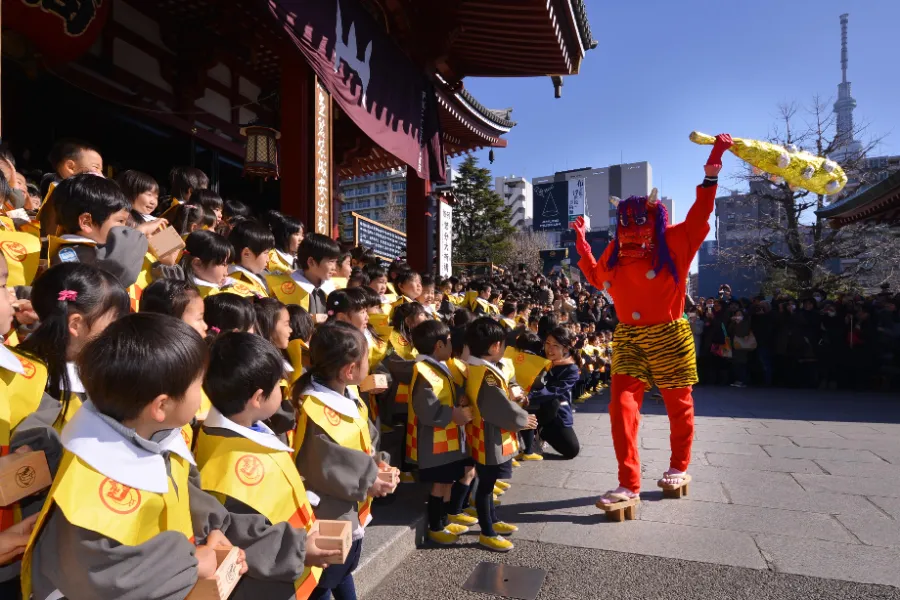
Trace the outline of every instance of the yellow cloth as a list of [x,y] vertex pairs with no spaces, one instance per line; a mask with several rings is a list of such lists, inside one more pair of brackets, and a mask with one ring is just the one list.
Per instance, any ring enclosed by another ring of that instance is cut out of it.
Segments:
[[[420,361],[415,364],[409,389],[414,391],[417,378],[422,376],[430,384],[441,405],[453,408],[456,401],[456,393],[455,386],[434,366],[426,361]],[[452,420],[446,427],[433,427],[432,454],[440,454],[460,450],[459,426]],[[415,413],[413,403],[410,401],[407,422],[406,447],[406,457],[413,461],[418,461],[418,419]]]
[[[488,372],[489,368],[483,365],[469,365],[466,387],[466,395],[471,401],[473,419],[466,427],[466,437],[471,457],[480,464],[486,464],[486,459],[484,426],[485,422],[478,407],[477,399],[482,385],[488,380],[490,384],[500,386],[507,398],[510,398],[509,386],[506,380],[498,377],[494,372]],[[500,429],[502,452],[503,456],[513,456],[518,450],[517,433]]]
[[0,250],[6,258],[9,273],[7,281],[7,287],[31,285],[37,272],[40,260],[41,241],[33,235],[12,230],[0,229]]
[[503,358],[510,360],[514,368],[516,382],[521,386],[526,394],[530,391],[541,372],[547,369],[551,366],[551,362],[545,358],[509,347],[507,347]]
[[308,311],[309,309],[309,296],[307,292],[293,280],[290,274],[284,275],[266,275],[266,281],[272,293],[278,300],[287,305],[292,304],[298,305]]

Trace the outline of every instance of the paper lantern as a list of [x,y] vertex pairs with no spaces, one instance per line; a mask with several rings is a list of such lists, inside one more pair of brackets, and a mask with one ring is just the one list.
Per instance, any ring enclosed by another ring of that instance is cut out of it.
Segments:
[[267,179],[271,177],[278,179],[279,175],[277,148],[277,141],[281,136],[280,132],[271,128],[260,126],[248,126],[241,129],[241,134],[247,137],[243,174],[258,176]]

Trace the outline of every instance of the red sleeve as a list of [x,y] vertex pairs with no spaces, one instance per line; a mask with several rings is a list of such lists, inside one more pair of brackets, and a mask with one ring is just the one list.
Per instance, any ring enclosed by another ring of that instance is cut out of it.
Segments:
[[610,242],[605,249],[599,261],[589,254],[579,261],[578,266],[590,284],[599,289],[603,289],[603,281],[608,280],[608,272],[606,266],[614,244]]
[[687,239],[689,259],[691,261],[710,230],[709,219],[715,207],[715,199],[718,185],[705,186],[697,186],[697,195],[694,203],[689,210],[683,225]]

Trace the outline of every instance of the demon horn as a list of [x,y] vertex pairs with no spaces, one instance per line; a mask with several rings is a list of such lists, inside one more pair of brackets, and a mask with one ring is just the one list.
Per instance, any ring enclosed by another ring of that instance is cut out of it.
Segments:
[[653,188],[648,199],[648,204],[653,205],[655,205],[658,201],[658,190],[657,188]]
[[611,204],[616,208],[621,201],[620,197],[614,196],[610,196],[609,200]]

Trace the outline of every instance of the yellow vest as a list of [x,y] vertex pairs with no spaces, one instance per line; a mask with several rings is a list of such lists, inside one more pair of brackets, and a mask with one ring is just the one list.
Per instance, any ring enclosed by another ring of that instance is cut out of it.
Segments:
[[[288,521],[291,526],[309,531],[315,519],[303,482],[289,452],[266,448],[246,438],[209,435],[201,428],[198,438],[195,453],[203,489],[213,494],[221,501],[227,496],[243,503],[265,517],[274,525]],[[320,577],[322,569],[306,567],[302,574],[294,583],[297,600],[304,600],[310,596]]]
[[372,373],[382,362],[386,356],[389,349],[389,342],[379,337],[372,336],[369,340],[368,349],[369,372]]
[[236,281],[235,283],[220,287],[216,287],[201,285],[196,285],[200,295],[204,299],[209,296],[212,296],[224,293],[229,293],[244,297],[258,297],[256,293],[252,290],[250,286],[240,281]]
[[298,305],[308,311],[309,309],[309,294],[299,285],[293,279],[290,274],[282,275],[280,274],[266,275],[266,281],[272,293],[278,300],[287,305],[292,304]]
[[541,372],[551,366],[551,361],[539,356],[509,347],[507,347],[503,358],[508,360],[513,364],[516,381],[523,389],[526,394],[530,391]]
[[384,339],[389,339],[393,330],[391,326],[388,314],[384,313],[375,313],[373,314],[369,314],[369,323],[373,328],[378,336]]
[[[466,393],[471,401],[473,419],[466,427],[467,441],[472,458],[481,464],[486,464],[484,426],[485,422],[479,410],[477,400],[480,389],[489,368],[483,365],[469,365],[469,374],[466,384]],[[517,433],[500,429],[503,456],[509,456],[515,454],[518,450]],[[497,379],[508,399],[510,395],[509,386],[505,378],[498,377],[494,372],[490,374]]]
[[[396,354],[405,360],[414,360],[418,353],[412,344],[407,340],[396,330],[392,330],[389,338],[391,346]],[[410,385],[403,383],[398,383],[394,400],[398,403],[408,404],[409,400]]]
[[139,307],[140,299],[144,290],[153,282],[152,273],[152,265],[159,261],[153,254],[148,251],[145,255],[141,270],[134,284],[134,298],[137,302]]
[[[258,298],[269,297],[268,290],[254,278],[239,270],[236,270],[228,275],[238,282],[232,287],[237,288],[240,283],[240,290],[233,292],[242,295],[246,295],[244,289],[249,290],[249,293]],[[231,291],[227,289],[223,291]]]
[[[205,391],[201,387],[201,402],[200,407],[195,415],[197,422],[202,422],[206,417],[212,405]],[[194,424],[188,423],[181,428],[181,435],[188,448],[193,450],[193,444],[195,436]]]
[[[363,452],[369,455],[373,454],[371,439],[369,431],[368,411],[364,403],[360,401],[355,402],[360,414],[359,419],[352,419],[335,411],[323,403],[313,395],[304,395],[301,400],[301,408],[294,437],[293,444],[296,453],[301,452],[307,424],[307,419],[311,420],[319,427],[335,442],[343,447]],[[372,498],[368,497],[363,501],[358,503],[359,524],[365,526],[371,511]]]
[[[28,416],[38,409],[46,386],[47,378],[47,369],[42,363],[34,361],[9,348],[23,366],[24,373],[20,374],[0,368],[0,456],[9,455],[11,438],[16,427]],[[20,520],[17,503],[6,507],[0,507],[0,533]],[[0,293],[6,293],[1,288]]]
[[[427,380],[441,404],[448,407],[454,407],[456,400],[455,385],[436,367],[425,361],[420,361],[415,364],[409,390],[413,390],[418,376],[420,376]],[[458,451],[460,447],[459,425],[452,421],[445,427],[433,427],[433,435],[432,454],[441,454],[453,451]],[[417,435],[418,419],[414,412],[413,403],[409,403],[406,441],[406,457],[413,461],[418,461],[418,440]]]
[[458,358],[452,358],[447,361],[447,365],[451,373],[454,383],[458,387],[462,387],[464,386],[468,376],[468,366],[465,362]]
[[517,329],[517,324],[515,320],[505,317],[500,320],[501,327],[502,325],[508,332]]
[[8,287],[31,285],[37,272],[40,260],[40,251],[41,241],[34,236],[29,234],[6,229],[0,229],[0,251],[5,255],[9,273],[7,283]]
[[334,286],[335,290],[346,289],[348,283],[348,279],[343,277],[332,277],[331,280]]
[[290,274],[293,270],[292,265],[285,262],[278,252],[271,250],[266,270],[272,274]]
[[165,531],[178,531],[193,543],[194,536],[190,510],[188,477],[190,464],[179,456],[171,453],[171,477],[168,490],[162,494],[131,488],[99,473],[80,458],[66,451],[60,463],[59,468],[22,560],[21,580],[24,599],[31,597],[32,552],[42,528],[54,505],[60,509],[68,522],[78,527],[92,531],[126,546],[138,546]]
[[36,222],[38,226],[37,235],[39,237],[48,235],[56,232],[45,232],[41,231],[40,226],[41,218],[44,210],[58,183],[51,181],[49,185],[48,190],[44,197],[33,222]]

